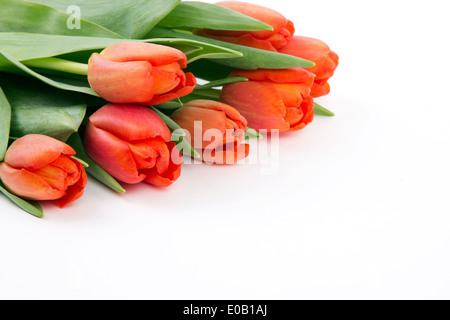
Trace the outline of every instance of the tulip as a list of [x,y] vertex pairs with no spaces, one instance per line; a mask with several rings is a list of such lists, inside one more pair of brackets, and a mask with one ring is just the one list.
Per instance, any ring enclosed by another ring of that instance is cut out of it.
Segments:
[[328,81],[333,75],[339,63],[339,56],[329,48],[330,47],[320,40],[305,37],[295,36],[288,44],[279,50],[280,53],[291,55],[311,61],[315,63],[316,66],[306,69],[316,75],[312,91],[312,96],[315,98],[329,94],[330,88]]
[[93,90],[106,100],[113,103],[134,103],[144,105],[155,105],[164,103],[191,93],[196,85],[196,79],[192,73],[185,74],[181,69],[187,67],[187,58],[183,52],[173,48],[154,44],[135,42],[123,42],[110,46],[99,54],[93,54],[89,61],[88,79]]
[[143,181],[161,187],[168,187],[180,177],[181,171],[182,158],[177,149],[175,143],[171,143],[171,133],[163,121],[151,110],[144,106],[120,104],[109,104],[100,109],[90,117],[86,130],[85,143],[86,150],[90,157],[107,172],[119,181],[130,184],[136,184]]
[[195,100],[186,104],[172,115],[172,119],[182,128],[188,133],[189,140],[196,150],[201,152],[204,162],[219,164],[233,164],[247,157],[249,153],[249,144],[242,144],[245,138],[245,132],[247,125],[247,121],[237,110],[230,106],[219,102],[206,100]]
[[314,104],[313,99],[310,94],[314,79],[313,74],[301,68],[294,68],[290,69],[270,70],[267,69],[249,70],[236,70],[229,77],[246,77],[251,81],[245,82],[241,82],[225,85],[221,95],[221,101],[236,108],[248,121],[248,126],[259,131],[264,130],[279,130],[280,133],[300,130],[307,126],[314,119]]
[[278,12],[262,6],[238,1],[223,1],[216,4],[241,13],[272,26],[273,30],[255,31],[233,31],[201,29],[194,32],[202,36],[240,45],[276,52],[280,48],[286,45],[291,39],[295,32],[294,24]]
[[0,178],[9,191],[24,199],[37,201],[54,200],[61,208],[78,199],[83,195],[87,182],[87,175],[82,165],[76,159],[72,158],[76,153],[71,147],[64,143],[48,136],[38,135],[33,134],[25,136],[15,141],[8,150],[6,154],[4,163],[0,163]]

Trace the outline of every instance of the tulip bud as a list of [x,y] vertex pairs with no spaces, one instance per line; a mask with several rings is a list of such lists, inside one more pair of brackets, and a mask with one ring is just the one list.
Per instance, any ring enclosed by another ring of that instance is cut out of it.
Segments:
[[17,140],[10,146],[5,156],[5,162],[0,164],[0,178],[9,191],[24,199],[40,201],[49,200],[55,200],[61,208],[78,199],[83,195],[87,182],[87,178],[86,173],[82,165],[76,160],[70,157],[75,156],[75,151],[69,146],[53,138],[46,136],[45,135],[28,135]]
[[329,48],[330,47],[320,40],[305,37],[295,36],[288,44],[279,50],[280,53],[291,55],[311,61],[316,64],[314,67],[306,69],[315,74],[315,79],[312,91],[312,96],[315,98],[329,94],[330,88],[328,81],[333,75],[339,63],[339,56]]
[[225,85],[222,92],[221,97],[222,102],[232,106],[236,109],[247,119],[249,127],[259,130],[278,130],[282,133],[292,131],[297,131],[302,129],[314,119],[314,104],[313,99],[310,95],[314,79],[313,74],[301,68],[291,68],[293,69],[270,70],[265,69],[251,70],[236,70],[229,77],[246,77],[251,81],[245,82],[241,82]]
[[181,69],[187,67],[187,58],[184,53],[176,49],[155,44],[135,42],[123,42],[112,45],[99,54],[93,54],[89,62],[88,79],[93,90],[106,100],[113,103],[135,103],[143,105],[155,105],[164,103],[189,94],[193,91],[196,85],[196,79],[192,73],[185,74]]
[[223,1],[216,4],[241,13],[265,23],[273,27],[273,31],[269,30],[259,31],[236,31],[214,30],[208,30],[204,29],[196,30],[195,33],[202,36],[240,45],[276,52],[280,48],[286,45],[291,39],[295,32],[294,24],[276,11],[258,5],[236,1]]
[[109,104],[100,109],[90,117],[86,130],[85,144],[86,150],[90,157],[107,172],[119,181],[130,184],[136,184],[143,181],[158,186],[165,187],[169,186],[179,178],[181,173],[182,158],[177,149],[175,143],[171,142],[171,132],[162,120],[151,110],[143,106],[120,104]]
[[204,161],[217,164],[233,164],[247,157],[249,153],[249,145],[241,143],[245,140],[245,132],[247,125],[247,121],[237,110],[230,106],[219,102],[207,100],[196,100],[188,103],[174,113],[171,118],[182,128],[188,133],[188,140],[201,155]]

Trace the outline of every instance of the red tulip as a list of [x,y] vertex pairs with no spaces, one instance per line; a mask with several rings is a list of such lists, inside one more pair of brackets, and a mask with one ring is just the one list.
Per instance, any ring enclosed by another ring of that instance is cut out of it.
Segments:
[[121,182],[132,184],[136,184],[143,181],[157,186],[168,187],[180,177],[182,159],[175,144],[171,142],[171,133],[163,121],[151,110],[143,106],[119,104],[109,104],[100,109],[90,117],[86,130],[85,144],[86,150],[92,159],[111,175]]
[[187,58],[184,53],[176,49],[154,44],[135,42],[122,42],[109,47],[99,54],[93,54],[89,62],[88,79],[93,90],[106,100],[113,103],[135,103],[143,105],[155,105],[164,103],[191,93],[196,85],[196,79],[192,73],[185,74],[181,69],[187,67]]
[[291,55],[314,62],[317,66],[306,69],[316,75],[314,85],[312,91],[312,96],[316,98],[322,96],[329,94],[330,88],[328,81],[333,75],[339,63],[339,56],[329,48],[330,47],[320,40],[305,37],[295,36],[288,44],[279,50],[280,53]]
[[230,106],[219,102],[206,100],[195,100],[186,104],[172,115],[172,119],[185,130],[189,133],[191,143],[196,149],[202,153],[204,161],[218,164],[232,164],[247,157],[249,153],[249,145],[241,143],[245,140],[245,132],[247,125],[247,121],[237,110]]
[[263,22],[273,27],[273,31],[269,30],[261,31],[235,31],[213,30],[208,30],[204,29],[195,31],[198,35],[240,45],[276,52],[280,48],[286,45],[291,39],[295,32],[294,24],[279,13],[271,9],[257,5],[238,1],[223,1],[216,4],[241,13]]
[[313,99],[310,94],[314,79],[313,74],[301,68],[294,68],[290,69],[270,70],[263,69],[255,70],[236,70],[229,77],[246,77],[251,81],[245,82],[241,82],[225,85],[222,92],[221,101],[234,107],[248,120],[249,127],[259,130],[279,130],[283,132],[295,131],[303,129],[307,124],[311,123],[314,117],[314,104]]
[[55,200],[61,208],[78,199],[83,195],[87,182],[87,176],[83,167],[80,162],[72,158],[76,153],[71,147],[64,143],[48,136],[38,135],[28,135],[15,141],[8,150],[5,156],[5,162],[0,164],[0,178],[9,191],[24,199],[40,201],[49,200]]

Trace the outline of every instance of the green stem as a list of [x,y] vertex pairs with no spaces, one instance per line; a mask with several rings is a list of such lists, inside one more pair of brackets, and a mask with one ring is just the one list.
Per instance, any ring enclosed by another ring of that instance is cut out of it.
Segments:
[[71,61],[55,58],[42,58],[40,59],[36,59],[21,61],[25,65],[31,68],[37,68],[56,71],[78,75],[87,76],[88,72],[88,65]]

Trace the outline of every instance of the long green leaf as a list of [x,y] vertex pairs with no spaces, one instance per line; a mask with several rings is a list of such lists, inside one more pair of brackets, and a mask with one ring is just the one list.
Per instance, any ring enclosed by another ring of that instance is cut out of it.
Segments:
[[297,67],[301,67],[305,68],[315,66],[312,62],[292,56],[238,45],[228,43],[203,37],[183,32],[179,32],[162,28],[154,28],[147,36],[148,38],[157,37],[164,37],[183,38],[202,42],[230,49],[242,53],[244,57],[237,59],[216,59],[213,61],[230,67],[244,69],[256,69],[260,68],[271,69],[281,69]]
[[11,123],[11,136],[20,137],[30,134],[41,134],[53,137],[64,142],[75,132],[77,132],[85,116],[87,107],[80,95],[73,93],[68,93],[45,85],[37,80],[14,76],[9,76],[7,80],[3,76],[0,80],[0,85],[3,89],[12,109]]
[[0,86],[0,162],[3,161],[8,145],[10,133],[11,111],[11,107]]
[[119,193],[124,193],[126,192],[120,184],[110,175],[105,171],[90,158],[86,152],[79,134],[76,133],[71,136],[67,142],[77,153],[76,156],[88,164],[90,166],[85,170],[88,174],[111,189]]
[[[237,58],[243,56],[240,52],[212,44],[190,39],[178,38],[161,38],[140,40],[116,39],[89,37],[77,37],[23,33],[0,33],[0,51],[18,61],[52,57],[78,52],[83,53],[87,51],[99,51],[113,44],[126,41],[138,41],[170,46],[184,50],[190,60],[196,60],[203,57],[216,58]],[[0,60],[0,67],[3,65]],[[86,57],[84,62],[87,63]]]
[[113,38],[121,38],[121,36],[103,27],[88,21],[80,19],[80,28],[69,28],[67,25],[70,20],[70,15],[66,13],[68,6],[64,7],[62,11],[40,4],[22,0],[0,0],[0,32],[22,32],[61,35],[74,36],[89,36]]
[[81,9],[81,16],[86,20],[93,22],[121,35],[126,38],[130,38],[137,39],[142,38],[159,22],[179,4],[180,0],[85,0],[32,0],[35,2],[41,3],[58,9],[65,12],[69,6],[76,5]]
[[181,28],[185,27],[192,28],[201,28],[221,30],[234,30],[249,31],[272,30],[271,26],[260,21],[230,9],[217,5],[201,2],[194,2],[182,2],[157,25],[161,27],[172,28]]
[[39,218],[43,218],[44,216],[43,210],[39,203],[37,202],[30,202],[26,201],[7,191],[2,182],[0,180],[0,192],[6,196],[6,197],[23,210],[32,215]]
[[34,71],[24,65],[9,55],[0,51],[0,71],[16,74],[24,76],[33,77],[51,86],[62,90],[71,91],[77,92],[98,97],[98,95],[88,86],[76,84],[73,84],[74,81],[70,80],[65,81],[54,77],[45,76]]

